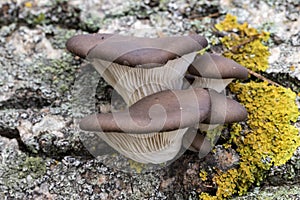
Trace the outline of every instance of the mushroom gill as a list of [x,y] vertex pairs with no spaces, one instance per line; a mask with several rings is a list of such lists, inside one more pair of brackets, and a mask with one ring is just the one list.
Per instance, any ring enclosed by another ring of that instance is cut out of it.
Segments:
[[143,98],[128,108],[128,110],[111,113],[92,115],[85,117],[80,124],[80,128],[83,130],[100,132],[102,139],[106,141],[109,145],[123,154],[139,162],[143,162],[160,163],[168,161],[176,156],[182,144],[182,138],[188,127],[193,126],[208,117],[210,110],[210,98],[208,92],[201,88],[191,89],[184,90],[167,90],[150,95]]
[[[100,137],[120,153],[138,162],[159,164],[171,160],[177,155],[182,145],[182,139],[188,128],[196,125],[202,121],[209,123],[219,123],[226,122],[228,110],[223,107],[229,102],[225,96],[220,96],[218,100],[226,102],[219,107],[220,110],[211,109],[211,98],[205,90],[198,88],[201,80],[212,79],[219,80],[244,77],[244,68],[237,65],[228,60],[206,54],[202,57],[196,53],[207,45],[207,41],[202,37],[197,35],[176,37],[154,38],[141,38],[111,34],[88,34],[71,37],[66,44],[69,51],[89,61],[101,75],[122,97],[129,108],[127,110],[114,113],[86,116],[79,125],[84,130],[99,132]],[[185,95],[186,100],[181,102],[190,102],[196,108],[200,108],[198,100],[193,103],[193,99],[197,99],[197,92],[204,96],[208,103],[204,104],[209,111],[206,117],[191,117],[192,109],[185,115],[181,107],[177,107],[175,114],[182,117],[170,128],[166,122],[169,111],[161,103],[175,98],[175,101],[181,94],[171,98],[172,94],[180,94],[188,91]],[[146,104],[151,105],[152,109],[156,107],[147,101],[157,98],[160,94],[164,95],[158,99],[166,99],[155,106],[165,112],[158,114],[151,109],[143,109]],[[192,85],[186,85],[185,77],[188,72],[195,79]],[[154,123],[145,123],[151,114],[158,119],[165,119]],[[222,112],[221,117],[214,121],[211,111],[215,113]],[[228,73],[231,67],[238,70],[242,75],[234,73]],[[222,90],[227,86],[222,83],[218,90]],[[184,124],[185,120],[189,120],[188,125]],[[204,87],[212,84],[208,83]]]
[[[201,50],[207,43],[203,37],[197,35],[193,36],[172,37],[153,39],[114,35],[100,34],[88,35],[75,36],[67,41],[67,49],[72,52],[87,59],[103,77],[122,97],[129,107],[130,106],[144,97],[154,93],[170,89],[182,89],[184,76],[189,66],[194,60],[197,51]],[[143,163],[160,163],[173,159],[181,148],[181,140],[187,128],[184,128],[161,133],[159,132],[150,133],[142,135],[113,132],[108,133],[104,131],[99,133],[102,139],[124,155],[136,161]]]

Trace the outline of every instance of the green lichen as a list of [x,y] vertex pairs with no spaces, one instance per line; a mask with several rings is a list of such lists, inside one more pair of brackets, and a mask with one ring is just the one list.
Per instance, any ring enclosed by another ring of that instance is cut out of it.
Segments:
[[26,175],[30,175],[34,178],[37,178],[43,175],[46,171],[46,167],[45,163],[43,159],[39,157],[26,157],[26,159],[18,168],[22,170],[19,173],[19,178],[24,178],[28,176]]
[[211,146],[214,146],[216,143],[218,139],[222,133],[223,129],[224,131],[224,126],[220,125],[219,125],[215,127],[206,131],[202,131],[202,133],[206,133],[205,134],[206,139],[210,142]]
[[42,158],[38,157],[25,157],[25,159],[19,163],[15,165],[11,165],[8,170],[5,170],[5,173],[1,175],[3,179],[6,179],[6,183],[7,183],[9,187],[10,183],[21,182],[23,178],[24,179],[30,176],[34,179],[36,179],[40,177],[44,174],[46,173],[46,166],[45,162]]
[[45,24],[46,22],[46,17],[44,13],[41,13],[37,15],[33,20],[33,24],[37,25],[40,24]]
[[[217,187],[215,195],[204,193],[200,193],[200,199],[224,199],[229,198],[235,195],[242,195],[246,193],[251,186],[260,184],[264,179],[268,170],[273,166],[279,166],[286,163],[300,145],[300,139],[299,130],[293,125],[298,119],[300,114],[295,101],[297,95],[291,89],[268,84],[267,82],[260,82],[250,81],[245,83],[239,82],[230,84],[230,89],[236,96],[239,102],[244,105],[248,113],[248,118],[246,122],[232,124],[230,130],[230,139],[223,145],[226,147],[235,147],[240,156],[240,162],[238,168],[224,171],[215,168],[215,175],[212,180]],[[226,36],[221,40],[229,50],[224,53],[225,56],[233,59],[252,70],[259,71],[264,71],[267,67],[267,58],[269,54],[266,47],[263,47],[261,38],[268,34],[258,33],[255,29],[249,28],[247,24],[239,25],[235,16],[227,15],[225,20],[215,27],[221,31],[231,31],[235,29],[236,33],[230,36]],[[253,55],[258,55],[263,58],[259,66],[256,59],[249,59],[248,52],[245,48],[248,45],[255,45],[258,47],[251,50]],[[255,39],[251,39],[251,35],[258,35]],[[238,47],[233,51],[233,47]],[[246,59],[243,62],[242,58]],[[247,42],[243,39],[246,38]]]
[[68,29],[57,27],[48,26],[49,29],[47,31],[46,27],[45,30],[46,34],[52,35],[54,36],[49,38],[49,39],[53,47],[53,48],[58,49],[64,49],[66,48],[65,44],[66,45],[67,40],[76,34],[76,31],[73,29]]
[[79,28],[86,31],[90,32],[95,33],[100,29],[102,24],[103,24],[103,18],[100,17],[98,13],[88,13],[81,18],[81,23],[79,24]]
[[56,91],[62,95],[63,95],[69,92],[74,82],[76,70],[77,70],[79,66],[71,64],[73,59],[73,58],[70,54],[64,53],[63,53],[60,59],[43,59],[39,61],[36,65],[29,69],[30,73],[38,78],[42,77],[42,81],[46,83],[51,86],[51,87],[56,89]]
[[254,191],[246,195],[248,196],[236,197],[235,200],[281,200],[289,199],[288,200],[294,199],[298,199],[300,195],[300,191],[299,189],[300,185],[298,184],[294,185],[284,185],[279,187],[275,186],[267,186],[258,190],[258,188],[254,189]]
[[215,26],[218,31],[224,31],[228,33],[228,34],[220,40],[226,49],[223,55],[234,60],[249,69],[253,71],[265,71],[268,67],[268,57],[270,54],[268,50],[268,47],[263,44],[269,39],[269,32],[260,32],[256,29],[251,27],[246,23],[240,24],[237,22],[237,17],[227,14],[224,20]]
[[141,173],[144,168],[145,168],[145,164],[137,162],[133,160],[129,160],[130,169],[131,169],[135,172],[137,173]]

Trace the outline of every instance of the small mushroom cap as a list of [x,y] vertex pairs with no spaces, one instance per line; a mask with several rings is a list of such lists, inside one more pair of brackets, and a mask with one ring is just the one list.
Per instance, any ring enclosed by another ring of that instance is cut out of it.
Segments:
[[156,38],[144,38],[129,36],[123,36],[115,34],[88,34],[84,35],[78,35],[71,38],[67,41],[66,46],[69,51],[83,58],[88,57],[90,60],[95,58],[133,67],[138,66],[160,66],[164,64],[168,61],[192,52],[199,51],[208,45],[207,41],[204,37],[197,35]]
[[230,123],[242,121],[246,119],[247,117],[247,110],[240,104],[236,101],[227,97],[222,94],[220,94],[213,90],[209,90],[209,93],[211,101],[211,108],[207,118],[203,121],[203,123],[212,124],[217,124]]
[[230,78],[247,79],[248,75],[248,72],[246,68],[240,65],[234,61],[230,59],[220,56],[213,54],[205,53],[205,54],[197,56],[194,61],[191,65],[188,70],[190,74],[197,76],[205,77],[207,78],[226,79]]
[[193,88],[195,89],[179,90],[168,90],[156,93],[146,97],[133,104],[128,110],[119,112],[102,114],[93,115],[85,117],[80,123],[80,128],[87,131],[110,132],[141,133],[146,133],[168,131],[189,127],[197,124],[207,118],[210,107],[210,99],[207,91],[201,88]]

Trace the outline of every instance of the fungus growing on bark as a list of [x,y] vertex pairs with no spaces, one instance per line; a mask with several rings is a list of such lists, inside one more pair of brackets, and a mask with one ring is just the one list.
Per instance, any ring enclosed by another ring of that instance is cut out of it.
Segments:
[[248,77],[248,73],[247,69],[230,59],[220,56],[213,54],[205,53],[202,55],[198,55],[188,69],[189,74],[194,76],[193,87],[211,88],[219,92],[225,89],[226,86],[234,79],[245,79]]
[[238,122],[244,120],[247,116],[246,109],[237,102],[231,99],[227,98],[225,100],[223,95],[211,90],[210,91],[200,88],[191,88],[184,90],[168,90],[152,94],[143,98],[125,110],[117,112],[92,115],[84,118],[80,124],[80,128],[87,131],[119,132],[122,133],[137,133],[141,134],[155,132],[171,131],[183,128],[191,127],[200,122],[215,124]]
[[147,96],[138,101],[126,110],[117,112],[93,115],[90,116],[83,119],[80,124],[80,128],[84,130],[91,131],[116,132],[135,133],[146,133],[168,131],[189,127],[202,121],[207,118],[210,110],[210,98],[208,93],[205,89],[199,88],[184,90],[167,90]]
[[[216,94],[200,88],[196,88],[199,74],[203,78],[212,78],[216,79],[229,78],[244,78],[248,75],[244,68],[224,58],[208,54],[203,55],[209,58],[203,59],[197,52],[207,46],[206,39],[198,35],[158,38],[141,38],[111,34],[89,34],[75,36],[67,41],[67,49],[71,52],[90,61],[103,78],[121,95],[129,108],[127,110],[105,114],[94,115],[85,117],[79,125],[84,130],[100,132],[101,138],[125,156],[142,163],[161,163],[173,159],[181,148],[183,136],[189,127],[197,126],[198,122],[213,123],[221,123],[243,120],[246,116],[246,112],[240,105],[220,94]],[[234,115],[238,113],[241,118],[233,118],[228,109],[222,108],[227,105],[232,106],[239,106]],[[195,81],[192,85],[186,84],[185,77],[189,70]],[[214,69],[204,66],[203,71],[199,65],[208,65],[207,61]],[[216,101],[210,98],[211,93],[218,97]],[[232,73],[234,70],[240,74]],[[217,114],[220,117],[212,117]],[[224,89],[226,85],[219,88]],[[226,70],[226,65],[230,73]],[[212,109],[212,105],[217,107]]]
[[168,61],[192,52],[195,52],[200,50],[208,45],[207,41],[204,37],[197,35],[158,38],[144,38],[128,36],[124,36],[115,34],[86,34],[84,35],[77,35],[68,40],[66,45],[69,51],[81,57],[95,58],[133,67],[140,66],[138,67],[160,66],[168,62]]
[[68,40],[66,46],[69,51],[90,61],[96,69],[102,76],[123,98],[128,105],[131,105],[143,97],[153,93],[169,89],[182,89],[183,77],[188,67],[194,59],[196,52],[208,45],[206,39],[197,35],[176,37],[156,38],[141,38],[129,36],[122,36],[114,34],[87,34],[85,35],[77,35]]

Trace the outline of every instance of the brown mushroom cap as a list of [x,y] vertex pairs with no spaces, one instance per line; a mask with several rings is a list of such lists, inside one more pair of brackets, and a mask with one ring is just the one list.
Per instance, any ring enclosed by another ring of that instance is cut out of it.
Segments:
[[131,106],[128,110],[114,113],[100,114],[88,116],[83,119],[80,123],[80,129],[88,131],[111,132],[142,133],[146,133],[168,131],[189,127],[197,124],[207,118],[210,107],[210,99],[207,91],[201,88],[193,88],[195,89],[179,90],[168,90],[156,93],[140,100]]
[[213,54],[205,53],[205,54],[197,56],[191,65],[188,70],[190,74],[197,76],[206,77],[206,78],[225,79],[232,78],[245,79],[248,77],[248,73],[247,69],[230,59],[220,56]]
[[72,37],[66,42],[66,46],[67,50],[76,55],[80,57],[85,58],[90,50],[103,41],[115,35],[113,34],[85,34],[81,35],[76,35]]
[[199,51],[208,45],[207,41],[204,37],[197,35],[156,38],[144,38],[129,36],[123,36],[115,34],[88,34],[84,35],[78,35],[71,38],[67,41],[66,46],[69,51],[83,58],[87,57],[91,59],[95,58],[117,63],[123,65],[135,67],[136,66],[159,66],[164,64],[168,61],[192,52]]
[[230,123],[242,121],[246,119],[247,117],[247,110],[240,104],[236,101],[227,97],[226,97],[222,94],[220,94],[213,90],[209,90],[209,92],[211,103],[211,108],[207,118],[203,121],[203,123],[212,124],[217,124]]

